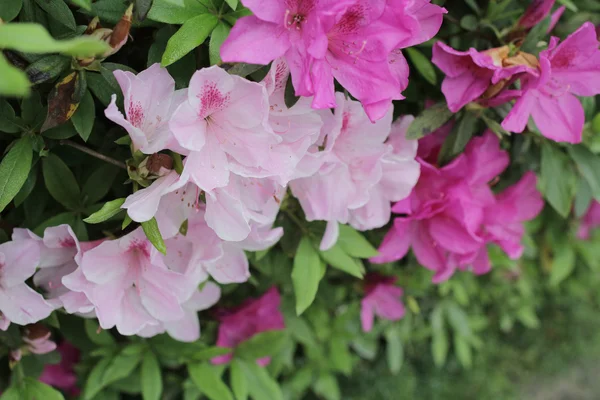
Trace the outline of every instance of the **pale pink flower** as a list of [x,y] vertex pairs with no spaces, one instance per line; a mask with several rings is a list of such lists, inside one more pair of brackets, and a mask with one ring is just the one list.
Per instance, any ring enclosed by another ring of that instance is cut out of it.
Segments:
[[50,340],[51,332],[47,327],[40,323],[25,326],[23,340],[28,351],[34,354],[46,354],[52,352],[57,348],[56,343]]
[[577,96],[593,96],[600,93],[600,54],[599,45],[594,26],[587,22],[558,45],[559,39],[555,37],[551,38],[548,48],[540,53],[540,76],[529,75],[521,79],[523,95],[517,100],[514,106],[502,123],[503,128],[512,132],[523,132],[531,115],[541,134],[550,139],[559,142],[577,143],[581,142],[583,127],[585,120],[583,108]]
[[105,112],[106,117],[126,129],[131,138],[134,149],[146,154],[152,154],[164,149],[170,149],[185,154],[185,150],[181,149],[174,139],[169,127],[169,120],[175,110],[185,99],[187,90],[181,90],[175,91],[175,82],[168,72],[157,63],[136,75],[128,71],[116,70],[114,75],[122,90],[124,98],[125,118],[116,105],[116,95],[112,95],[112,100]]
[[[268,126],[269,108],[268,96],[264,86],[227,73],[216,65],[196,72],[191,79],[186,100],[178,107],[170,121],[170,127],[180,145],[189,152],[180,181],[176,187],[180,187],[191,181],[208,194],[215,189],[227,186],[231,172],[243,174],[249,168],[257,168],[263,166],[270,154],[269,148],[278,144],[282,140]],[[278,171],[271,171],[271,175],[277,175]]]
[[121,238],[104,242],[97,247],[84,253],[80,263],[80,269],[63,278],[63,285],[76,292],[83,292],[94,306],[96,314],[103,329],[109,329],[115,326],[121,334],[128,335],[136,334],[149,325],[156,325],[160,322],[179,320],[185,316],[181,305],[191,297],[198,283],[186,278],[184,274],[170,270],[165,263],[164,258],[147,239],[142,229],[138,229]]
[[[222,309],[217,313],[217,318],[220,322],[217,341],[217,346],[230,348],[234,348],[241,343],[259,333],[267,331],[286,329],[282,313],[279,309],[281,300],[280,295],[277,289],[273,287],[266,292],[262,297],[255,299],[249,299],[240,306],[233,309]],[[228,363],[232,357],[231,353],[213,358],[211,363],[218,364]],[[265,366],[270,363],[270,356],[257,360],[258,365]]]
[[405,308],[400,299],[403,293],[402,289],[394,285],[396,278],[383,276],[375,273],[370,273],[365,278],[365,295],[361,301],[361,324],[364,332],[370,332],[373,326],[374,319],[375,315],[385,320],[394,321],[400,320],[405,315]]
[[19,238],[18,232],[12,241],[0,244],[0,328],[6,330],[10,322],[20,325],[32,324],[49,316],[53,310],[53,306],[46,302],[43,297],[28,286],[25,281],[34,275],[40,262],[40,247],[37,240],[29,238]]

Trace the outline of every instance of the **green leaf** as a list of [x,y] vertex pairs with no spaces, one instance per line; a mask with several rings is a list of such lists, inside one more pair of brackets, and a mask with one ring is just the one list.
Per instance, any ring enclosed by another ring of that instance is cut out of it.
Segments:
[[230,385],[236,400],[247,400],[248,396],[248,383],[244,374],[239,364],[239,360],[233,359],[230,365]]
[[208,9],[201,1],[193,0],[154,0],[153,4],[147,16],[149,19],[160,22],[171,24],[183,24],[188,20],[197,16],[208,13]]
[[225,1],[231,8],[231,9],[235,11],[238,5],[238,0],[225,0]]
[[364,272],[364,267],[361,262],[349,256],[338,243],[328,250],[324,251],[319,251],[320,256],[330,265],[335,268],[343,271],[351,275],[362,279]]
[[217,26],[218,20],[216,16],[211,14],[202,14],[186,21],[181,27],[169,40],[164,54],[162,58],[162,65],[165,67],[172,64],[203,43],[211,32]]
[[84,95],[76,111],[71,118],[74,126],[82,139],[87,142],[90,134],[91,134],[95,119],[95,103],[89,90],[86,90]]
[[248,383],[248,390],[253,399],[283,400],[283,395],[278,384],[269,374],[266,368],[261,367],[253,361],[249,362],[240,360],[236,360]]
[[414,140],[419,139],[434,132],[447,122],[454,114],[448,109],[445,103],[438,103],[426,109],[418,116],[415,119],[411,124],[408,129],[406,137],[410,140]]
[[20,384],[20,400],[35,400],[39,399],[48,400],[64,400],[62,393],[50,386],[45,384],[38,380],[34,379],[30,377],[26,377]]
[[227,70],[227,72],[232,75],[236,75],[238,76],[245,77],[259,70],[265,66],[262,65],[242,63],[237,63]]
[[379,254],[376,248],[373,247],[364,236],[348,225],[339,224],[339,235],[337,244],[350,256],[358,258],[368,258],[373,257]]
[[[44,231],[46,228],[60,225],[65,224],[69,225],[73,228],[76,223],[76,219],[75,215],[71,212],[65,212],[53,216],[43,222],[34,229],[34,233],[39,236],[43,236]],[[28,202],[33,199],[29,199],[25,202],[25,206],[27,206]]]
[[220,49],[223,43],[228,36],[231,29],[231,26],[223,22],[219,22],[212,32],[209,44],[209,56],[211,65],[219,65],[223,62],[220,56]]
[[444,322],[444,309],[442,304],[438,304],[434,309],[430,316],[430,320],[432,329],[432,340],[431,345],[434,362],[437,367],[442,367],[445,363],[447,356],[449,347],[448,338]]
[[568,146],[568,151],[571,157],[575,162],[579,171],[588,184],[593,196],[596,200],[600,200],[600,157],[596,155],[582,145]]
[[0,163],[0,213],[20,191],[27,179],[31,169],[32,159],[32,144],[30,136],[25,136],[14,142],[15,143]]
[[333,374],[325,373],[321,373],[317,379],[313,386],[315,393],[327,400],[341,400],[341,394],[339,386],[337,380]]
[[75,31],[76,27],[76,23],[73,15],[66,3],[62,0],[35,0],[38,6],[43,9],[47,14],[57,22],[62,25],[66,27],[72,31]]
[[5,23],[10,21],[17,17],[20,12],[23,5],[23,0],[0,0],[0,17]]
[[105,357],[96,364],[88,376],[84,387],[83,394],[83,400],[92,400],[105,386],[103,379],[106,371],[112,360],[112,357]]
[[103,164],[92,173],[85,183],[82,189],[84,200],[86,204],[95,204],[107,195],[111,188],[114,181],[120,170],[116,167],[110,164]]
[[104,372],[103,381],[103,385],[107,386],[114,382],[127,377],[130,376],[140,363],[142,358],[143,353],[139,352],[132,354],[127,354],[127,347],[114,357]]
[[235,356],[251,361],[277,354],[286,343],[287,333],[285,330],[274,330],[272,331],[266,331],[255,335],[238,345],[235,350]]
[[[20,126],[20,121],[15,115],[14,110],[8,101],[0,98],[0,131],[8,133],[16,133],[21,130]],[[0,59],[0,64],[2,62]]]
[[295,94],[295,89],[294,89],[292,80],[291,75],[290,75],[287,80],[285,89],[284,94],[284,100],[287,108],[291,108],[299,101],[300,97]]
[[[0,76],[3,76],[0,80],[0,95],[5,96],[25,96],[29,94],[30,90],[30,83],[25,73],[8,62],[2,53],[0,51]],[[0,44],[2,41],[2,30],[0,29]],[[3,24],[5,25],[0,25],[0,27],[10,25],[12,24]]]
[[151,351],[147,351],[144,356],[141,367],[141,378],[142,394],[143,400],[160,400],[163,390],[162,375],[158,360],[155,354]]
[[74,56],[89,57],[103,54],[110,50],[110,46],[103,41],[87,36],[83,36],[67,40],[57,41],[50,35],[44,27],[38,24],[30,23],[12,23],[0,25],[0,48],[16,50],[22,52],[38,54],[55,52]]
[[98,322],[95,320],[90,319],[86,319],[84,324],[86,333],[89,339],[95,344],[103,347],[110,346],[115,346],[116,342],[112,336],[108,331],[100,329]]
[[542,146],[541,165],[540,188],[544,196],[555,210],[562,216],[566,218],[570,212],[575,193],[576,178],[573,173],[567,156],[555,145],[549,142],[544,142]]
[[468,31],[474,31],[478,28],[479,22],[478,17],[474,15],[470,14],[466,14],[468,15],[463,16],[460,21],[460,26],[464,29]]
[[478,127],[478,116],[476,113],[466,111],[444,141],[444,142],[438,156],[438,163],[442,166],[464,151],[465,147],[476,132]]
[[[37,182],[37,178],[38,174],[37,172],[37,168],[32,168],[29,173],[27,178],[25,182],[17,194],[13,199],[15,207],[20,206],[31,193],[33,190]],[[0,172],[0,177],[2,173]],[[0,166],[0,170],[1,172],[1,168]]]
[[91,11],[92,0],[70,0],[72,4],[73,4],[82,8],[88,11]]
[[156,249],[163,254],[166,254],[166,246],[163,239],[158,226],[156,219],[152,218],[151,220],[141,223],[144,232],[149,241],[153,244]]
[[[585,178],[581,178],[579,181],[578,187],[574,201],[574,210],[576,218],[581,218],[587,211],[593,199],[592,191]],[[16,205],[16,198],[15,203]]]
[[50,154],[42,160],[43,172],[45,185],[52,197],[68,209],[73,210],[77,210],[80,206],[80,189],[73,174],[66,164],[58,157],[54,154]]
[[557,244],[554,249],[554,255],[551,266],[550,279],[550,286],[556,287],[567,278],[569,277],[575,268],[575,262],[576,260],[574,248],[567,242]]
[[145,20],[154,0],[136,0],[135,3],[135,14],[137,21],[141,21]]
[[[121,99],[120,103],[122,103],[122,97],[121,90],[111,71],[106,70],[106,68],[101,68],[101,73],[87,72],[86,75],[87,85],[93,94],[104,106],[108,106],[110,103],[112,94],[117,94],[117,97]],[[116,104],[120,104],[118,100]]]
[[578,7],[570,0],[558,0],[558,4],[559,3],[563,5],[567,7],[566,8],[570,10],[570,11],[577,12],[579,11]]
[[227,386],[223,382],[218,374],[215,366],[205,363],[194,363],[192,364],[188,364],[188,370],[190,377],[199,390],[211,400],[234,400],[232,394]]
[[460,335],[454,335],[454,348],[457,357],[459,361],[463,367],[469,369],[472,365],[472,353],[470,345],[464,337]]
[[331,362],[332,368],[343,373],[348,376],[350,376],[352,369],[352,358],[350,352],[348,348],[348,341],[342,338],[338,337],[333,337],[329,343],[330,349],[329,358]]
[[470,337],[472,333],[469,323],[468,317],[466,313],[458,306],[454,303],[450,302],[451,303],[447,303],[445,309],[448,320],[454,331],[461,335],[465,337]]
[[21,117],[26,124],[31,127],[36,127],[40,125],[44,120],[46,112],[45,108],[41,102],[41,98],[39,92],[35,91],[28,96],[24,98],[21,102]]
[[389,368],[392,374],[397,374],[401,369],[403,363],[404,357],[403,343],[401,339],[400,332],[397,326],[392,326],[385,331],[384,335],[387,343],[386,350],[386,355]]
[[547,36],[546,32],[547,32],[551,22],[550,15],[544,19],[544,20],[540,22],[531,29],[525,38],[521,47],[521,51],[532,54],[537,56],[541,48],[537,45]]
[[293,270],[291,276],[294,289],[294,293],[296,298],[296,312],[298,316],[311,305],[315,298],[322,275],[321,260],[317,252],[312,245],[310,239],[304,235],[300,243],[295,256]]
[[435,69],[432,64],[430,60],[426,57],[418,50],[414,47],[410,47],[405,49],[410,60],[417,70],[427,81],[433,85],[437,84],[437,79]]
[[91,224],[95,224],[103,222],[113,217],[123,210],[121,208],[126,199],[124,198],[120,198],[105,203],[100,210],[94,213],[88,217],[84,219],[84,222]]

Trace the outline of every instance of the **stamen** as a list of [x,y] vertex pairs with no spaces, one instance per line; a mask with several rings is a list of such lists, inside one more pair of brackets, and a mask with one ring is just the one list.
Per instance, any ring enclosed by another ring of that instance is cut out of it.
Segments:
[[291,11],[288,8],[284,16],[284,25],[288,30],[291,28],[287,27],[292,25],[292,23],[288,18]]

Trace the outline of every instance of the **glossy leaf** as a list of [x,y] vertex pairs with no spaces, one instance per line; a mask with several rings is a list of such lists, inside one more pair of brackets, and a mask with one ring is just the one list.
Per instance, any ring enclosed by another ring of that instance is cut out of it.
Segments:
[[20,191],[27,179],[31,168],[32,160],[32,142],[30,136],[25,136],[16,141],[9,151],[2,159],[0,163],[0,213]]

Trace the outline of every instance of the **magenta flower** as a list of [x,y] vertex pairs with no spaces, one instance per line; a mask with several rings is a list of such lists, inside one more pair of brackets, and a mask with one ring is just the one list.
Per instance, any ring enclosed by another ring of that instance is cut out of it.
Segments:
[[[234,348],[241,343],[259,333],[268,331],[285,329],[283,316],[279,309],[281,299],[277,288],[273,287],[266,292],[262,297],[255,299],[249,299],[239,307],[232,309],[225,309],[221,310],[217,317],[220,322],[217,341],[217,346],[230,348]],[[232,357],[231,353],[211,359],[213,364],[221,364],[229,362]],[[265,366],[270,363],[270,356],[257,360],[258,365]]]
[[421,140],[424,144],[421,161],[421,177],[409,198],[395,204],[392,210],[396,213],[405,215],[395,218],[393,226],[384,239],[379,249],[379,255],[370,260],[376,263],[385,263],[403,258],[411,247],[420,264],[436,273],[432,280],[437,283],[448,279],[456,269],[469,269],[478,274],[487,273],[490,268],[486,247],[486,243],[497,243],[513,258],[519,257],[522,251],[520,243],[524,231],[521,223],[535,217],[544,205],[541,196],[535,187],[536,181],[534,174],[526,174],[518,184],[495,196],[488,185],[507,167],[509,162],[508,154],[499,148],[499,139],[489,131],[482,136],[472,139],[463,153],[446,166],[439,168],[429,162],[435,161],[442,142],[435,133]]
[[40,247],[37,240],[29,238],[20,238],[18,232],[10,242],[0,244],[0,329],[6,330],[11,322],[21,325],[33,324],[49,316],[54,307],[44,300],[42,296],[27,285],[25,281],[33,276],[40,261]]
[[577,237],[585,240],[590,238],[590,234],[592,230],[596,228],[600,223],[600,204],[597,200],[593,200],[585,214],[582,218],[579,227],[577,234]]
[[284,56],[289,65],[296,94],[300,96],[313,96],[312,108],[331,108],[337,106],[334,91],[334,78],[363,104],[372,122],[383,117],[394,99],[402,99],[401,91],[406,87],[405,82],[408,70],[402,69],[401,79],[397,79],[397,69],[389,64],[391,52],[397,49],[425,41],[436,33],[441,25],[444,9],[430,4],[427,0],[412,1],[402,0],[346,0],[334,2],[327,0],[291,0],[286,2],[245,0],[243,4],[255,14],[239,19],[221,49],[223,61],[265,64]]
[[72,396],[78,396],[80,391],[77,385],[77,377],[74,371],[75,365],[79,362],[80,354],[79,350],[67,341],[64,341],[57,346],[57,349],[61,356],[61,361],[57,364],[49,364],[45,365],[39,380],[49,385],[53,386],[66,392]]
[[560,142],[577,143],[581,142],[584,122],[584,110],[576,96],[593,96],[600,93],[600,54],[599,45],[594,26],[587,21],[575,32],[569,36],[562,43],[558,44],[559,38],[552,37],[548,49],[540,52],[540,76],[528,75],[522,78],[522,95],[502,123],[504,129],[514,132],[523,132],[531,115],[541,134],[550,139]]
[[394,285],[396,278],[383,276],[373,273],[369,273],[365,278],[365,295],[361,301],[361,322],[363,331],[368,332],[372,330],[375,315],[385,320],[394,321],[400,320],[405,315],[405,308],[400,299],[403,293],[402,289]]
[[[524,28],[528,29],[532,28],[544,20],[550,12],[555,4],[555,0],[533,0],[523,15],[518,21],[518,25]],[[548,33],[554,28],[560,17],[564,12],[566,8],[565,6],[561,6],[551,15],[551,22],[547,32]]]

